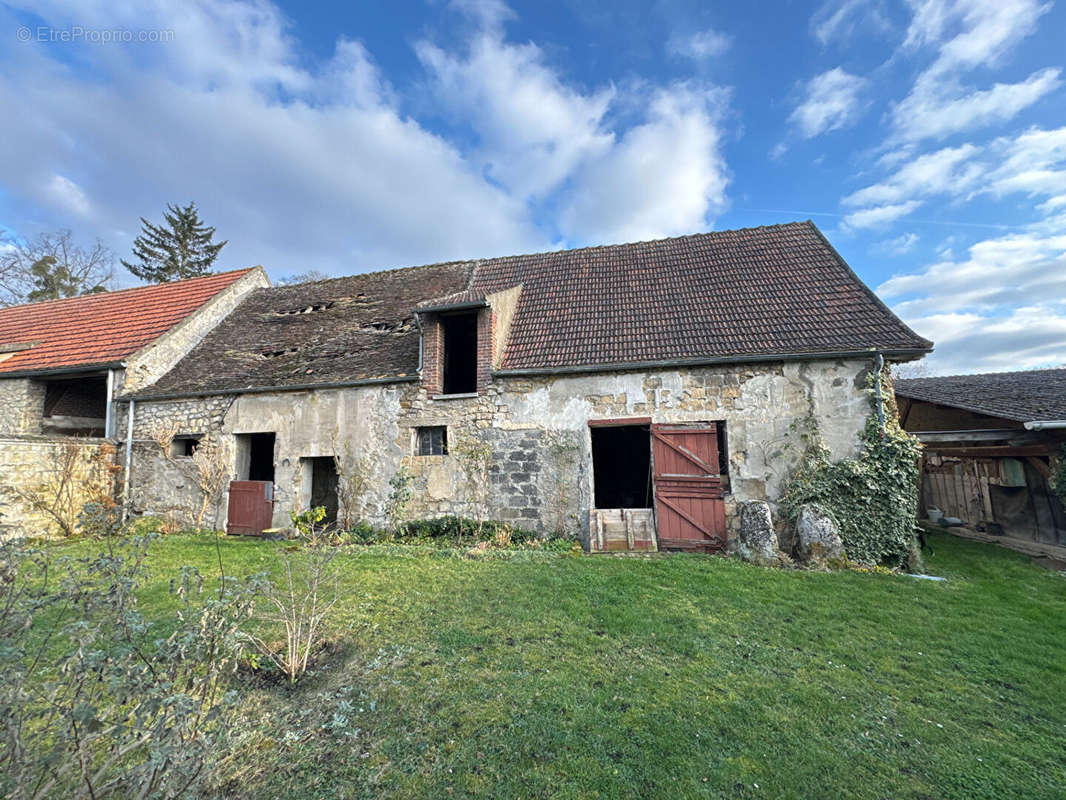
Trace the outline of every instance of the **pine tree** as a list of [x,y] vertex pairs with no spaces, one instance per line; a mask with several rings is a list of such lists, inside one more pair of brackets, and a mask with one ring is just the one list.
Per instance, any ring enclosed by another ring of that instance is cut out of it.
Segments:
[[134,240],[133,253],[140,263],[132,263],[122,260],[122,265],[138,278],[154,283],[162,283],[210,274],[210,268],[222,248],[228,242],[212,243],[215,227],[208,226],[200,220],[195,204],[191,202],[188,206],[181,207],[168,204],[163,225],[155,225],[142,217],[142,233]]

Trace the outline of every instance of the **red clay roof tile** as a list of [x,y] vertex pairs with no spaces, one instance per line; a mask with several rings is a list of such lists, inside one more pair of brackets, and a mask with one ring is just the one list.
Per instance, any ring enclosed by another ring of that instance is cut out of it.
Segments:
[[[212,297],[252,270],[243,269],[170,283],[4,308],[0,308],[0,352],[15,350],[14,354],[0,361],[0,376],[27,371],[58,370],[118,362],[131,355],[160,336],[195,311]],[[33,347],[15,349],[10,345],[29,345]]]

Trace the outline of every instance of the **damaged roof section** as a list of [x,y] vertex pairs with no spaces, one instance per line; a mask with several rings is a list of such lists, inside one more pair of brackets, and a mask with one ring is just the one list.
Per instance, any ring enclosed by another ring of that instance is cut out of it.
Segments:
[[188,355],[155,384],[132,396],[136,397],[219,393],[278,387],[307,386],[412,378],[418,373],[419,332],[413,318],[415,306],[427,298],[438,297],[465,290],[473,270],[470,264],[454,263],[387,271],[254,291]]
[[175,369],[139,396],[163,396],[406,379],[417,373],[419,340],[415,313],[492,305],[499,316],[493,366],[502,372],[615,369],[655,363],[717,361],[853,354],[875,349],[899,356],[927,352],[933,344],[910,330],[865,286],[810,221],[644,242],[408,268],[255,291]]
[[895,393],[900,396],[1018,422],[1055,421],[1066,420],[1066,368],[908,379],[895,381]]

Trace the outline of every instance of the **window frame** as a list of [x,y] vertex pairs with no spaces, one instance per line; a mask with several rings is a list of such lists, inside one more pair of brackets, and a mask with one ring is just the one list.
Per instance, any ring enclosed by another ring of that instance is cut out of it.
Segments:
[[416,426],[414,430],[414,456],[419,457],[442,456],[448,455],[447,425],[427,425],[423,426]]

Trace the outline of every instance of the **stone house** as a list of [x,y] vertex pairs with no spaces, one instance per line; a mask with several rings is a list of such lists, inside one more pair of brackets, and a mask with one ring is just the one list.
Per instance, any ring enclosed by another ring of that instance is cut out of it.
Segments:
[[935,508],[981,534],[1005,538],[1024,546],[1066,547],[1066,511],[1052,484],[1052,467],[1066,443],[1066,368],[897,380],[895,387],[902,426],[924,444],[922,487],[923,508]]
[[[449,514],[504,520],[535,530],[578,532],[591,550],[652,548],[715,549],[728,545],[739,500],[777,500],[798,454],[788,443],[795,423],[814,420],[835,457],[853,456],[870,409],[866,381],[879,355],[892,362],[917,358],[932,348],[884,307],[810,221],[629,244],[406,268],[252,291],[164,375],[126,388],[117,401],[115,433],[128,450],[127,501],[136,513],[180,516],[208,512],[235,533],[287,525],[290,511],[322,504],[336,523],[385,522],[391,487],[407,483],[412,494],[404,513],[413,519]],[[205,493],[202,474],[211,458],[219,463],[222,485]]]
[[[110,462],[119,432],[114,421],[115,396],[153,384],[195,346],[205,334],[233,310],[247,292],[270,283],[260,267],[172,283],[0,309],[0,533],[13,530],[36,532],[56,531],[56,516],[36,506],[29,495],[78,507],[102,452]],[[69,487],[56,482],[63,474],[74,475]]]

